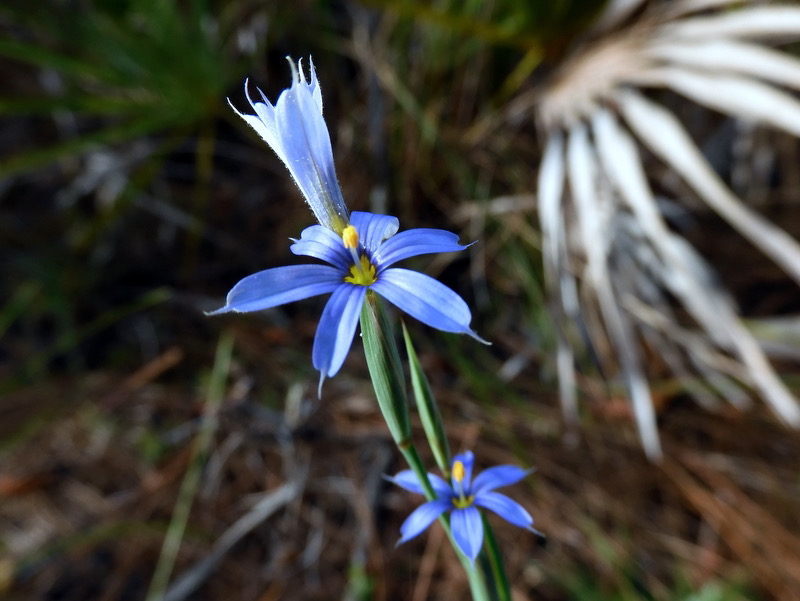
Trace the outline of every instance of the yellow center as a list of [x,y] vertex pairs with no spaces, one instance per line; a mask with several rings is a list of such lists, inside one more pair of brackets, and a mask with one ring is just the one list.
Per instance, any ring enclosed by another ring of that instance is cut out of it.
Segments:
[[349,224],[342,232],[341,236],[345,248],[349,250],[353,260],[349,276],[345,276],[344,281],[355,285],[368,286],[372,285],[376,280],[376,270],[374,266],[366,255],[359,255],[358,251],[359,239],[356,228]]
[[466,475],[463,462],[456,460],[452,466],[451,474],[458,496],[451,500],[454,507],[458,509],[463,509],[469,507],[473,504],[474,495],[470,495],[465,497],[462,483]]
[[343,281],[350,283],[363,286],[369,286],[376,281],[376,272],[375,267],[371,263],[366,255],[362,255],[358,264],[355,264],[350,267],[350,275],[345,277]]
[[462,497],[454,498],[452,500],[452,506],[458,509],[463,509],[469,507],[473,504],[474,496],[473,494],[466,498]]

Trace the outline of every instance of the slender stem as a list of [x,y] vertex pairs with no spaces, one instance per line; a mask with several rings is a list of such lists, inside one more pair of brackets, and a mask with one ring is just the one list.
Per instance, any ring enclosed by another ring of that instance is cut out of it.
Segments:
[[485,514],[481,512],[484,529],[485,551],[491,570],[493,588],[497,595],[498,601],[511,601],[510,585],[507,576],[502,558],[501,552],[492,528]]

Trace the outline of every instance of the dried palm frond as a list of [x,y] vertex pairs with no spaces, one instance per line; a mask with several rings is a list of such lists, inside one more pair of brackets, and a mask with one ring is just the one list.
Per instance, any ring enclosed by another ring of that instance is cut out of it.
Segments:
[[759,392],[780,419],[791,426],[800,426],[800,407],[741,320],[732,299],[701,255],[667,223],[643,163],[640,144],[680,177],[696,195],[800,284],[800,244],[739,200],[714,171],[678,118],[670,110],[642,93],[641,89],[665,88],[729,117],[757,122],[800,136],[800,102],[786,90],[800,90],[800,60],[764,44],[800,39],[800,7],[736,2],[729,0],[689,0],[666,2],[613,0],[583,43],[535,96],[537,120],[547,138],[538,181],[539,209],[546,277],[558,326],[557,364],[566,416],[574,420],[576,407],[572,336],[577,324],[594,347],[610,349],[629,395],[644,449],[652,459],[661,456],[655,413],[644,363],[643,344],[657,352],[699,401],[711,403],[720,396],[741,407],[747,400],[746,387]]

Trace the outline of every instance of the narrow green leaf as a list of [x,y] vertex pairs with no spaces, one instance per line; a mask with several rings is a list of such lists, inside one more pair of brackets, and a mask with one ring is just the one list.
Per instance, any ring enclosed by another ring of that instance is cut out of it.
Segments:
[[450,451],[440,411],[432,392],[428,381],[420,364],[407,328],[403,322],[402,326],[404,339],[409,362],[413,392],[424,430],[435,459],[441,471],[445,474],[449,474],[450,456]]

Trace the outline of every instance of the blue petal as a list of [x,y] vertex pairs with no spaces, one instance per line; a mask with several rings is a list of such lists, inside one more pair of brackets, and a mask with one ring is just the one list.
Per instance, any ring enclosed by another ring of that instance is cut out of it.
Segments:
[[519,504],[501,493],[493,492],[483,492],[475,495],[474,500],[474,504],[492,511],[507,521],[517,526],[529,529],[532,527],[534,520],[526,510]]
[[487,492],[497,488],[510,485],[518,482],[523,479],[533,471],[510,465],[502,465],[489,468],[481,472],[475,479],[472,486],[472,492],[475,494],[482,492]]
[[[423,489],[417,477],[412,470],[404,470],[392,477],[388,478],[393,483],[411,492],[418,494],[424,494]],[[448,483],[438,476],[434,474],[428,473],[428,477],[437,497],[448,499],[453,495],[452,490]]]
[[294,301],[332,292],[342,283],[342,275],[337,269],[324,265],[300,265],[280,267],[266,270],[248,276],[237,283],[228,294],[225,306],[208,314],[213,315],[230,311],[241,312],[257,311],[274,307]]
[[259,91],[264,103],[251,100],[246,83],[245,90],[248,100],[256,114],[246,115],[232,107],[264,140],[286,165],[296,183],[305,197],[319,223],[339,233],[347,222],[347,210],[336,177],[329,134],[323,118],[321,94],[312,62],[311,69],[311,82],[307,83],[300,64],[300,72],[290,59],[293,76],[291,87],[283,91],[274,105]]
[[444,230],[439,229],[417,228],[398,233],[384,242],[373,256],[374,262],[382,268],[386,267],[404,259],[425,254],[460,251],[468,247],[458,243],[458,235]]
[[438,499],[425,503],[413,511],[401,526],[401,537],[397,544],[401,544],[417,536],[430,526],[434,520],[451,507],[450,501]]
[[300,240],[295,240],[289,249],[295,254],[317,258],[336,266],[343,271],[345,276],[348,272],[353,260],[350,254],[343,245],[342,238],[328,228],[320,225],[313,225],[303,230]]
[[399,227],[399,222],[396,217],[386,215],[382,215],[358,211],[354,211],[350,217],[350,224],[354,226],[358,235],[362,247],[368,251],[371,255],[377,251],[383,241],[392,236],[396,233]]
[[356,327],[366,292],[366,287],[342,283],[340,278],[339,284],[324,308],[316,333],[312,353],[312,362],[314,367],[321,371],[320,388],[325,376],[334,376],[341,367],[352,343]]
[[282,149],[281,156],[304,195],[320,224],[339,232],[347,221],[347,212],[336,177],[329,134],[319,107],[301,75],[293,86],[282,93],[276,105],[276,121],[281,141]]
[[451,529],[454,540],[463,553],[468,557],[473,564],[480,551],[483,541],[483,525],[480,511],[475,507],[468,507],[463,509],[454,509],[451,515]]
[[[471,483],[474,460],[474,455],[472,451],[464,451],[466,452],[456,454],[452,459],[451,470],[452,472],[452,466],[457,461],[461,462],[464,468],[463,487],[465,494],[471,494]],[[453,482],[454,489],[457,484]]]
[[465,333],[481,341],[485,342],[470,329],[471,313],[465,301],[453,291],[429,276],[410,270],[398,268],[390,268],[380,273],[377,281],[371,286],[373,290],[403,311],[432,327],[448,332]]
[[274,116],[274,108],[268,101],[266,105],[261,103],[254,103],[250,97],[248,85],[249,80],[245,80],[245,94],[251,106],[256,113],[255,115],[251,115],[240,112],[228,99],[229,106],[256,131],[267,144],[280,156],[280,150],[281,148]]

